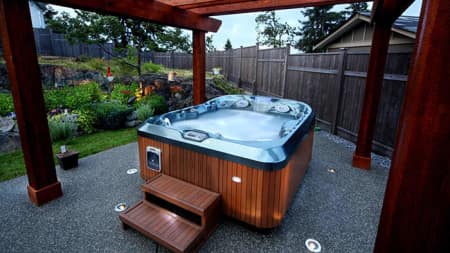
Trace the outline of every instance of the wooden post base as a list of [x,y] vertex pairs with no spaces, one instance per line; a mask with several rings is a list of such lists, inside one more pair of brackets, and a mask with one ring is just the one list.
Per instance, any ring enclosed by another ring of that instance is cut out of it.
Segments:
[[27,186],[28,192],[29,197],[32,203],[34,203],[36,206],[40,206],[50,201],[60,197],[63,195],[61,185],[58,181],[54,183],[37,190],[32,187],[29,185]]
[[357,168],[369,170],[371,165],[371,157],[367,157],[356,155],[358,154],[353,154],[352,166]]

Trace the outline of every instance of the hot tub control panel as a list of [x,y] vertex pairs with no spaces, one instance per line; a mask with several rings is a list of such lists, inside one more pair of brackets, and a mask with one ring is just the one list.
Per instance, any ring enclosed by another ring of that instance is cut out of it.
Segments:
[[161,150],[157,148],[149,146],[148,145],[146,149],[147,155],[146,154],[147,162],[147,168],[158,172],[161,172]]

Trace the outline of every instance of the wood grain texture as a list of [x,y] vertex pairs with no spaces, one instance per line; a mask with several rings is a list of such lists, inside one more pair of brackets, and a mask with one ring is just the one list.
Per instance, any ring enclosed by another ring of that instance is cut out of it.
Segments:
[[[362,2],[359,0],[275,0],[255,0],[251,1],[245,0],[241,0],[239,1],[235,0],[225,1],[219,0],[214,4],[210,3],[206,6],[202,6],[198,7],[189,5],[186,5],[186,8],[196,13],[204,15],[220,15],[242,13],[254,12],[259,11],[268,11],[280,9],[299,8],[304,7],[319,6],[350,3],[357,2]],[[169,0],[162,0],[166,2],[169,2]]]
[[378,253],[405,252],[450,252],[450,158],[449,154],[450,146],[450,87],[449,82],[450,56],[450,34],[447,29],[450,25],[450,6],[447,0],[423,0],[414,57],[410,70],[410,77],[406,86],[405,99],[402,109],[398,134],[382,210],[374,252]]
[[[162,155],[162,173],[188,182],[221,194],[222,198],[222,210],[224,214],[259,228],[272,228],[279,225],[295,194],[306,170],[312,154],[313,133],[311,130],[298,147],[285,168],[274,171],[269,171],[253,168],[230,161],[209,156],[173,145],[168,144],[142,137],[138,137],[141,177],[145,180],[149,180],[159,174],[146,168],[146,158],[145,151],[147,146],[152,146],[161,149]],[[230,179],[234,176],[241,177],[241,183],[235,183]]]
[[8,75],[13,96],[15,110],[20,133],[21,142],[29,184],[28,190],[31,201],[36,204],[40,205],[62,195],[61,185],[57,180],[49,131],[44,105],[44,100],[40,75],[40,71],[37,58],[29,9],[28,0],[22,0],[14,1],[0,0],[0,22],[1,38],[4,50],[4,57],[7,63]]
[[205,49],[206,51],[205,42],[205,32],[196,30],[194,30],[193,33],[193,103],[198,104],[202,103],[206,101],[205,88],[205,69],[206,65],[205,61]]
[[154,204],[145,201],[141,201],[124,213],[119,216],[121,220],[125,225],[124,227],[131,227],[160,244],[174,252],[191,252],[196,247],[197,239],[200,235],[202,231],[202,228],[178,216],[174,216],[170,211],[161,208]]
[[378,109],[381,96],[385,63],[386,62],[392,23],[380,23],[375,23],[374,33],[370,55],[369,65],[367,77],[365,85],[364,96],[364,100],[360,119],[356,149],[355,148],[353,166],[364,169],[370,169],[370,163],[362,163],[360,157],[364,157],[370,159],[371,155],[373,137],[377,116]]
[[123,0],[119,1],[109,0],[92,0],[88,1],[72,0],[43,0],[43,2],[80,9],[91,11],[95,11],[108,14],[125,16],[138,19],[155,22],[160,24],[167,25],[194,30],[199,30],[212,32],[216,32],[219,28],[221,24],[220,20],[215,19],[204,16],[157,1],[135,0]]

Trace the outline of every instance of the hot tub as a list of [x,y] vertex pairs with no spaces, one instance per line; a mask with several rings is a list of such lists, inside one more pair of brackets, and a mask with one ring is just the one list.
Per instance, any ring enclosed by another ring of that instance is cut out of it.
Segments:
[[224,214],[259,228],[271,228],[279,225],[303,177],[312,153],[314,115],[310,107],[305,103],[291,100],[259,96],[229,95],[216,98],[199,105],[186,108],[150,118],[138,129],[138,138],[141,176],[145,181],[161,173],[172,176],[222,194],[222,208]]

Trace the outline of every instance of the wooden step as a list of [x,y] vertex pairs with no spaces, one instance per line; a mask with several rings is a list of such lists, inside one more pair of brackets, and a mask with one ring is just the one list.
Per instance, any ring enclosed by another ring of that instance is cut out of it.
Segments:
[[119,216],[125,227],[132,227],[162,245],[175,252],[187,252],[196,251],[206,240],[218,225],[221,215],[221,198],[220,194],[202,188],[172,177],[165,175],[160,175],[142,185],[142,189],[144,193],[144,200],[131,208]]
[[118,217],[125,224],[124,227],[128,226],[133,228],[174,252],[191,252],[197,245],[196,241],[199,237],[202,231],[201,227],[190,222],[181,217],[176,215],[171,212],[146,201],[141,201]]
[[164,200],[198,215],[201,216],[208,212],[208,208],[215,206],[214,204],[220,200],[220,194],[208,190],[184,181],[166,175],[162,175],[142,185],[142,190],[146,193],[148,193]]

